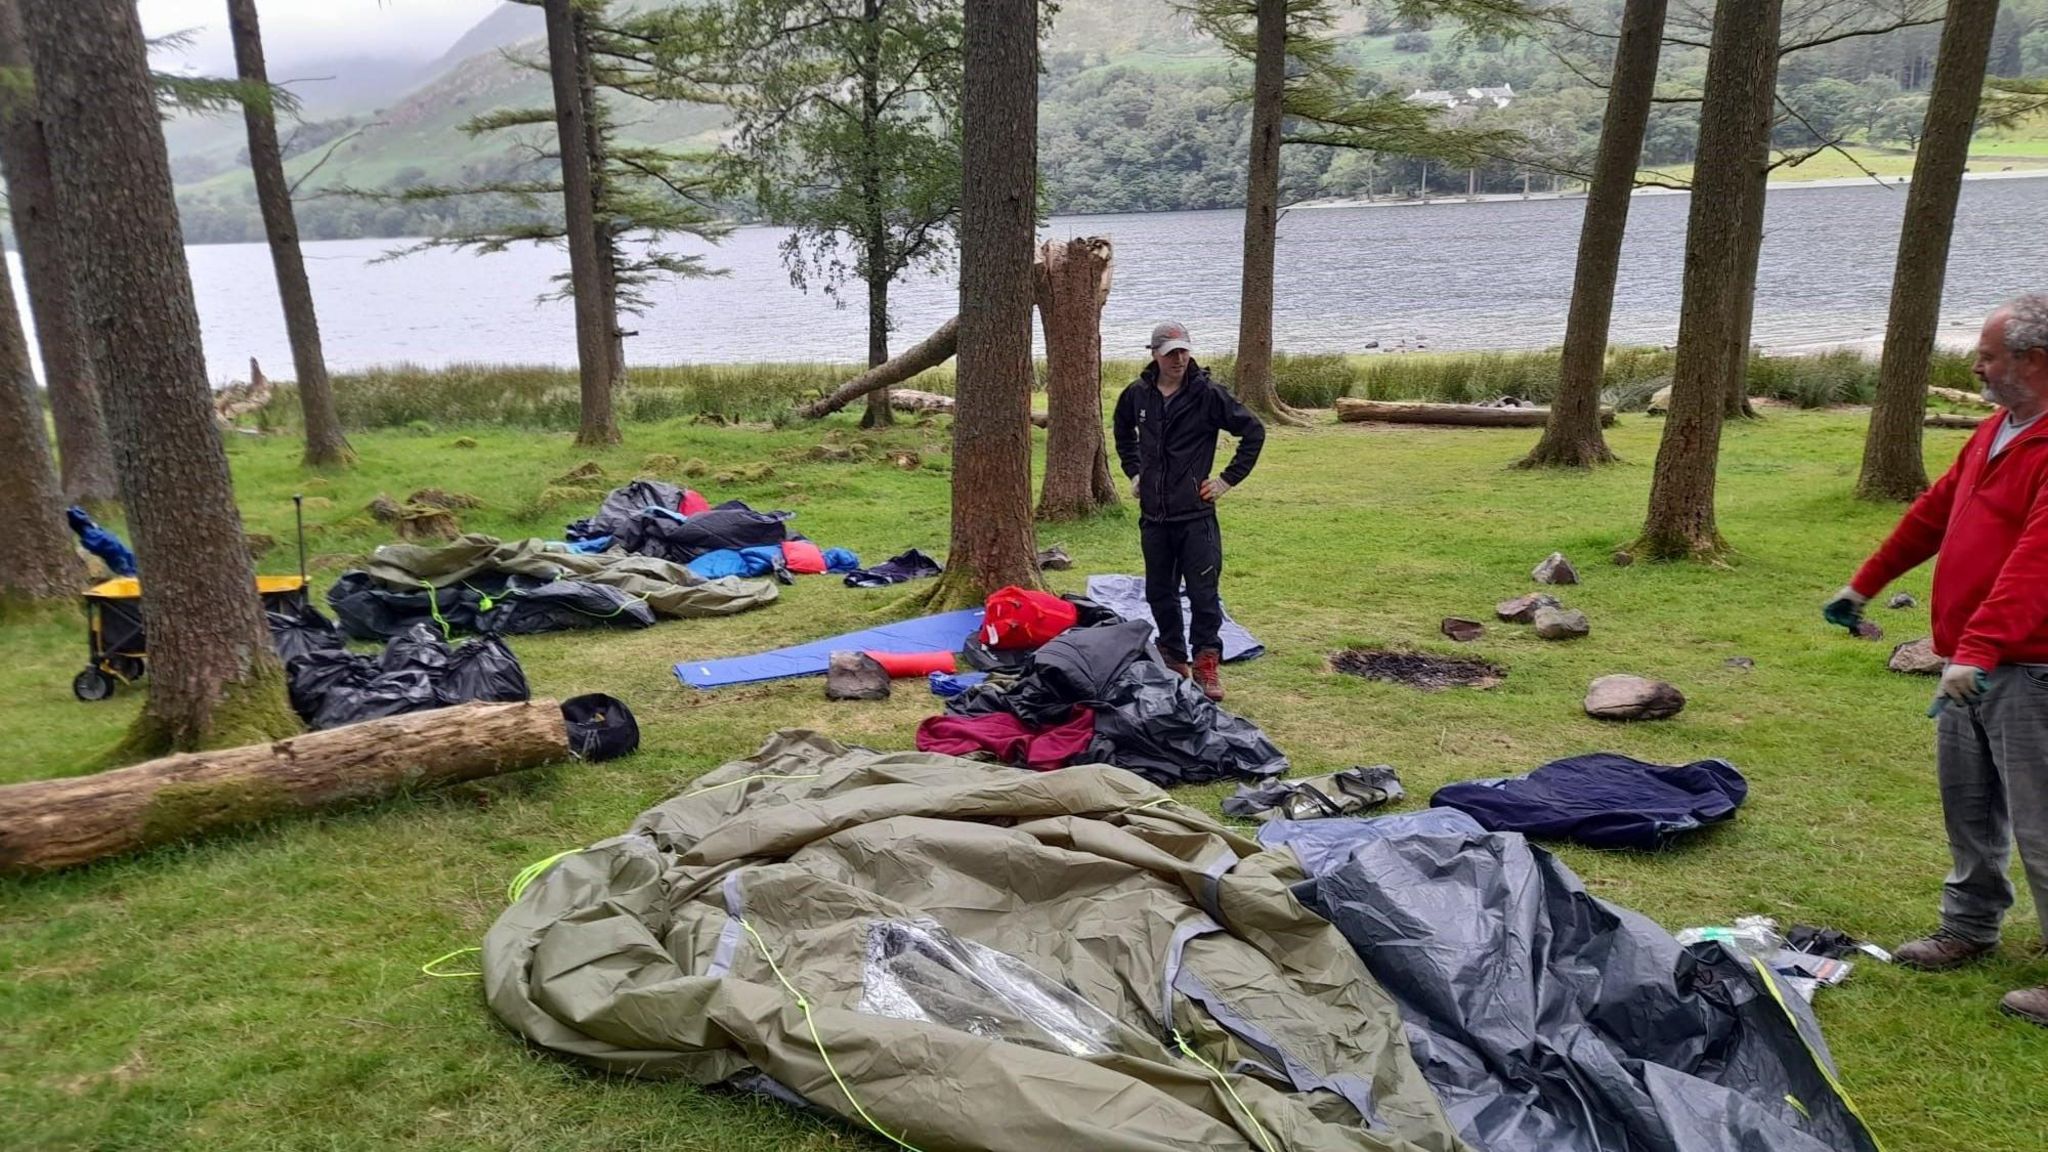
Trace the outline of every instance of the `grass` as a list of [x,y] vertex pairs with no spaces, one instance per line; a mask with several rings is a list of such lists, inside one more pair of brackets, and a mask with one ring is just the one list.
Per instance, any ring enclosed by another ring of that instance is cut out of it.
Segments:
[[[1305,775],[1358,763],[1392,762],[1418,801],[1444,782],[1527,770],[1555,756],[1605,748],[1663,762],[1726,756],[1751,778],[1751,799],[1735,822],[1658,856],[1556,848],[1594,891],[1675,928],[1759,912],[1891,943],[1931,926],[1946,861],[1924,709],[1932,684],[1885,671],[1887,650],[1823,627],[1817,609],[1897,515],[1850,498],[1864,418],[1845,412],[1784,412],[1728,429],[1720,478],[1721,529],[1737,552],[1728,567],[1610,566],[1604,558],[1640,525],[1660,423],[1630,414],[1609,435],[1627,464],[1587,476],[1508,471],[1532,433],[1325,426],[1273,433],[1257,473],[1225,503],[1228,604],[1271,651],[1227,673],[1234,707],[1263,726]],[[902,749],[937,703],[910,684],[885,703],[828,704],[814,680],[696,693],[676,685],[669,664],[819,637],[883,619],[898,596],[805,578],[771,608],[729,620],[668,623],[648,631],[519,637],[513,642],[538,695],[607,690],[634,706],[646,740],[640,754],[291,821],[39,880],[0,882],[0,1147],[48,1149],[801,1149],[880,1146],[849,1128],[693,1086],[609,1078],[525,1047],[495,1022],[472,980],[427,978],[421,963],[478,940],[503,905],[505,881],[531,860],[618,833],[639,812],[784,726],[813,726],[846,741]],[[798,460],[823,435],[860,436],[848,414],[821,430],[634,423],[623,447],[590,455],[557,432],[497,426],[356,432],[359,469],[307,477],[290,437],[233,437],[229,450],[250,529],[290,541],[291,492],[307,492],[309,544],[321,584],[384,536],[359,510],[372,496],[432,485],[484,498],[465,526],[506,536],[549,535],[586,509],[541,501],[549,479],[590,458],[622,482],[652,453],[726,469],[768,461],[774,475],[710,493],[791,509],[809,536],[877,558],[909,546],[944,549],[948,487],[944,422],[891,430],[879,442],[923,452],[923,468]],[[2017,910],[1998,958],[1960,973],[1925,975],[1863,962],[1847,985],[1823,992],[1819,1011],[1845,1083],[1891,1152],[2019,1152],[2048,1145],[2039,1087],[2048,1077],[2048,1034],[1995,1013],[2003,989],[2048,980],[2048,962],[2023,951],[2040,926]],[[78,773],[113,744],[139,697],[81,705],[67,691],[85,644],[78,620],[59,614],[0,630],[0,782]],[[1490,617],[1492,603],[1529,590],[1528,568],[1554,548],[1578,562],[1586,583],[1560,591],[1593,620],[1590,638],[1562,646],[1504,624],[1464,647],[1437,636],[1443,615]],[[1470,653],[1510,669],[1496,690],[1429,693],[1330,673],[1328,653],[1367,643]],[[1614,727],[1584,718],[1578,703],[1590,678],[1619,670],[1668,678],[1687,693],[1688,710],[1670,722]],[[1078,591],[1088,572],[1139,571],[1135,518],[1127,512],[1040,533],[1076,559],[1054,587]],[[1926,633],[1925,607],[1876,616],[1897,641]],[[1963,433],[1928,432],[1929,462],[1951,460]],[[1184,794],[1213,812],[1227,785]],[[1925,571],[1900,584],[1927,599]]]

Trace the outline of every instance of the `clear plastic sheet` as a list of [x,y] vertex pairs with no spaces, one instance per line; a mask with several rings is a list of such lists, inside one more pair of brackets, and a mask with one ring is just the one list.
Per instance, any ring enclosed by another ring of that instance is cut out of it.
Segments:
[[868,931],[864,961],[864,988],[858,1010],[872,1015],[934,1023],[982,1037],[1081,1057],[1109,1054],[1116,1024],[1107,1014],[1008,955],[962,939],[930,921],[877,921]]

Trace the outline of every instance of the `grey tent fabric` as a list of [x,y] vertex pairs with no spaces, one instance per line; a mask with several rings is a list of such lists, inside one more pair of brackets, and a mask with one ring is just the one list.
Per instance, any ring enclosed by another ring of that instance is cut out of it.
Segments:
[[445,545],[390,544],[378,547],[361,570],[371,579],[395,591],[423,591],[429,586],[442,590],[485,574],[521,575],[546,581],[573,580],[614,588],[645,603],[661,618],[683,618],[731,615],[773,602],[779,595],[773,581],[728,577],[709,581],[681,565],[653,557],[608,553],[588,556],[539,539],[506,541],[473,532]]
[[1646,917],[1592,897],[1564,864],[1515,833],[1491,833],[1453,809],[1372,818],[1269,823],[1258,833],[1264,844],[1290,846],[1314,878],[1296,893],[1339,927],[1400,1005],[1416,1059],[1465,1139],[1483,1152],[1614,1152],[1875,1152],[1877,1145],[1840,1087],[1812,1011],[1758,962],[1711,943],[1685,948]]
[[567,527],[566,533],[571,540],[595,539],[602,537],[621,538],[631,533],[641,512],[650,507],[673,511],[679,509],[682,493],[681,487],[659,480],[640,478],[609,492],[603,500],[597,513],[588,518],[574,522]]
[[485,992],[492,1011],[527,1040],[614,1073],[753,1087],[795,1098],[923,1149],[1323,1152],[1464,1152],[1408,1052],[1397,1011],[1341,936],[1289,894],[1303,878],[1289,853],[1264,850],[1125,771],[1093,764],[1039,774],[936,755],[851,749],[811,733],[781,733],[752,758],[725,765],[637,819],[625,833],[553,862],[498,919],[484,941]]
[[[1087,584],[1087,597],[1126,620],[1143,620],[1157,629],[1144,595],[1143,577],[1117,574],[1090,575]],[[1234,662],[1253,659],[1265,653],[1265,647],[1230,616],[1226,610],[1220,633],[1223,662]],[[1181,599],[1184,621],[1189,617],[1192,608],[1184,594]]]

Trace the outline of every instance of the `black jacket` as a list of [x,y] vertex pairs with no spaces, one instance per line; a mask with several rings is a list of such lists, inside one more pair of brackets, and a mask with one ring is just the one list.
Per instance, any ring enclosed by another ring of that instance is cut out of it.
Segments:
[[1265,439],[1264,425],[1229,392],[1212,382],[1206,370],[1191,362],[1170,406],[1155,386],[1159,367],[1152,363],[1121,395],[1114,411],[1114,437],[1119,461],[1126,477],[1143,476],[1138,489],[1141,517],[1151,521],[1176,521],[1213,514],[1214,504],[1201,498],[1199,489],[1214,467],[1218,431],[1226,431],[1239,438],[1239,446],[1221,477],[1235,488],[1253,471]]

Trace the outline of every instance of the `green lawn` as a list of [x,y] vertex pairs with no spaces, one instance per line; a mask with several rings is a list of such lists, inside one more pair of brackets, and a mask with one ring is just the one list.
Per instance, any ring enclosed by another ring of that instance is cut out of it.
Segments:
[[[1304,773],[1384,761],[1398,766],[1416,804],[1445,781],[1526,770],[1556,756],[1605,748],[1663,762],[1722,755],[1749,774],[1752,799],[1732,824],[1659,856],[1558,849],[1594,891],[1676,928],[1760,912],[1891,942],[1930,927],[1945,863],[1924,707],[1932,684],[1885,671],[1887,650],[1822,627],[1817,610],[1897,514],[1849,498],[1865,420],[1857,414],[1779,412],[1729,432],[1721,478],[1722,528],[1737,554],[1729,567],[1611,566],[1605,558],[1639,526],[1660,424],[1629,414],[1611,436],[1629,463],[1594,475],[1526,475],[1503,467],[1533,440],[1530,432],[1322,428],[1274,434],[1256,476],[1226,500],[1226,599],[1271,653],[1228,674],[1233,706],[1263,725]],[[827,703],[816,680],[697,693],[677,686],[668,664],[823,636],[882,619],[899,595],[806,578],[768,609],[730,620],[516,639],[537,694],[612,691],[635,707],[646,739],[641,754],[272,826],[50,878],[0,883],[0,1147],[50,1149],[824,1149],[873,1144],[851,1128],[687,1086],[606,1078],[522,1046],[483,1008],[477,981],[422,976],[422,962],[479,940],[523,864],[619,832],[634,815],[782,726],[813,726],[848,741],[901,749],[936,703],[913,684],[885,703]],[[2048,1146],[2048,1033],[1998,1016],[2003,989],[2048,980],[2048,963],[2025,950],[2039,930],[2030,912],[2015,918],[1997,959],[1961,973],[1922,976],[1866,962],[1819,1007],[1844,1082],[1891,1152],[2030,1150]],[[587,508],[540,505],[548,480],[586,458],[564,435],[481,429],[467,450],[449,430],[357,434],[363,464],[348,475],[303,477],[292,441],[233,437],[230,448],[250,527],[289,541],[291,491],[312,495],[308,542],[324,578],[382,538],[359,510],[372,496],[434,485],[483,497],[468,526],[504,535],[549,534]],[[923,450],[924,467],[799,461],[820,432],[674,424],[629,427],[627,446],[596,457],[621,482],[652,452],[722,467],[772,460],[773,477],[711,492],[794,509],[806,534],[876,560],[910,545],[942,550],[947,526],[944,424],[891,432],[888,443]],[[68,614],[0,630],[0,782],[82,771],[116,739],[137,700],[81,705],[67,689],[85,647],[79,620]],[[1498,689],[1430,694],[1331,674],[1326,654],[1358,642],[1452,648],[1436,632],[1443,615],[1490,618],[1493,602],[1530,590],[1529,568],[1554,548],[1580,563],[1586,583],[1563,594],[1593,620],[1589,639],[1557,646],[1501,624],[1469,648],[1511,669]],[[1670,678],[1691,701],[1677,720],[1622,728],[1587,720],[1578,703],[1591,677],[1620,670]],[[1079,590],[1086,572],[1138,571],[1135,518],[1127,513],[1041,533],[1077,561],[1054,585]],[[1899,641],[1925,634],[1926,574],[1904,581],[1924,607],[1876,616]],[[1930,432],[1929,460],[1945,466],[1963,434]],[[1226,785],[1187,793],[1212,810]],[[288,570],[288,542],[264,566]]]

